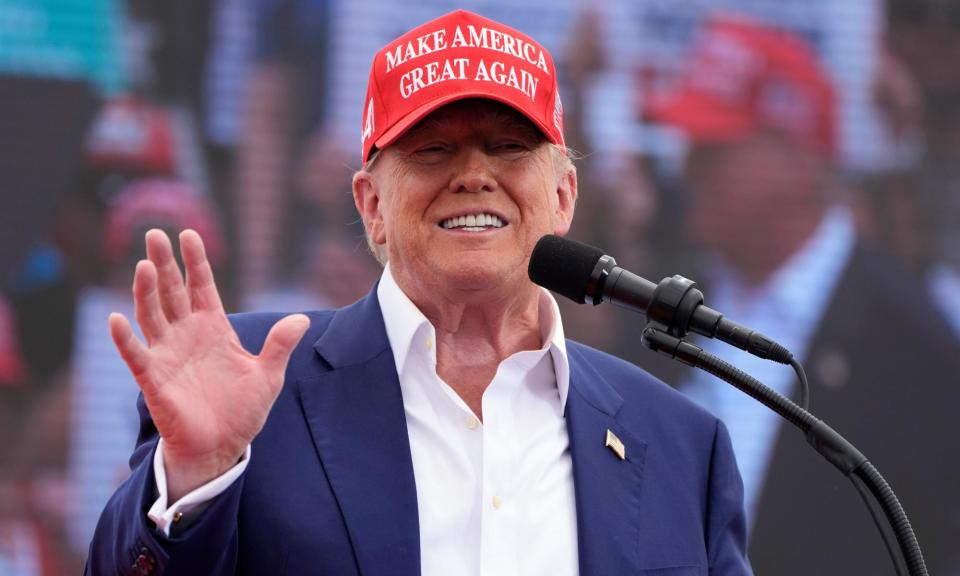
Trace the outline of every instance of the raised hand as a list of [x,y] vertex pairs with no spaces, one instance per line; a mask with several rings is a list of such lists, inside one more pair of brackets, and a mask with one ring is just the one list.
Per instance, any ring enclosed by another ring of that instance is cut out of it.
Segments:
[[285,370],[290,354],[310,324],[305,315],[289,315],[275,324],[269,333],[259,356],[250,355],[243,347],[226,317],[199,234],[189,229],[180,234],[180,247],[186,274],[185,283],[175,260],[169,238],[160,230],[150,230],[146,235],[147,259],[137,263],[133,285],[136,319],[146,340],[146,347],[134,334],[128,320],[121,314],[111,314],[109,321],[112,338],[141,389],[157,429],[164,440],[164,455],[170,503],[233,467],[262,426],[282,386]]

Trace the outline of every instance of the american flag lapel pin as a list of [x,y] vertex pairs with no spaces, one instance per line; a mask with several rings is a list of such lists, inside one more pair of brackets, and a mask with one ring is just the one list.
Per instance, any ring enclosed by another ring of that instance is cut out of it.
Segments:
[[622,460],[626,460],[626,453],[624,443],[609,429],[606,430],[605,446],[609,448]]

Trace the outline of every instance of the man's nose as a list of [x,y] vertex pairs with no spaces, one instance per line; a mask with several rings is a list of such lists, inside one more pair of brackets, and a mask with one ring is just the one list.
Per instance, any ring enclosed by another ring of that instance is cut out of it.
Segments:
[[456,193],[469,192],[474,193],[495,191],[497,184],[493,159],[482,146],[467,146],[460,149],[453,160],[453,167],[455,172],[450,184],[451,190]]

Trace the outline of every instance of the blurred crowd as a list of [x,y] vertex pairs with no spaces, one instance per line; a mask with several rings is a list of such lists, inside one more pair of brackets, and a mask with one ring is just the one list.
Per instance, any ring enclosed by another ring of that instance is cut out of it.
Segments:
[[[865,452],[891,482],[911,516],[933,574],[960,574],[960,554],[952,544],[960,532],[960,469],[949,441],[960,353],[960,67],[960,5],[936,0],[636,0],[424,1],[408,7],[382,0],[39,0],[28,3],[0,0],[0,286],[0,576],[42,576],[79,572],[100,510],[124,475],[137,432],[136,387],[109,340],[106,319],[110,311],[131,312],[129,288],[145,230],[194,228],[204,238],[228,311],[311,309],[346,305],[369,290],[381,270],[367,250],[350,192],[350,176],[359,166],[362,93],[374,50],[412,26],[456,8],[467,8],[514,26],[541,41],[557,57],[569,144],[576,150],[581,194],[571,237],[603,247],[620,265],[654,281],[678,273],[698,281],[711,306],[786,343],[808,368],[814,410]],[[730,428],[745,484],[754,567],[759,574],[893,573],[868,514],[848,483],[770,415],[735,390],[643,350],[638,339],[645,319],[607,306],[592,308],[560,302],[567,336],[627,358],[657,374],[721,416]],[[787,395],[797,394],[793,372],[703,343]]]

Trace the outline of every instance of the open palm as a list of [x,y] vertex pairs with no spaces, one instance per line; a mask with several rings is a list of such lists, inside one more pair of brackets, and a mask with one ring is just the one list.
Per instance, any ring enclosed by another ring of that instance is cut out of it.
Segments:
[[135,337],[128,319],[118,313],[110,316],[110,330],[116,346],[138,383],[155,424],[164,442],[164,458],[171,501],[221,474],[235,464],[261,428],[282,386],[284,373],[290,354],[310,323],[304,315],[294,315],[281,319],[271,330],[258,357],[244,349],[226,317],[200,237],[190,229],[180,235],[181,254],[186,272],[185,282],[174,258],[170,239],[160,230],[152,230],[146,234],[147,258],[137,264],[133,286],[136,319],[147,342],[146,346]]

